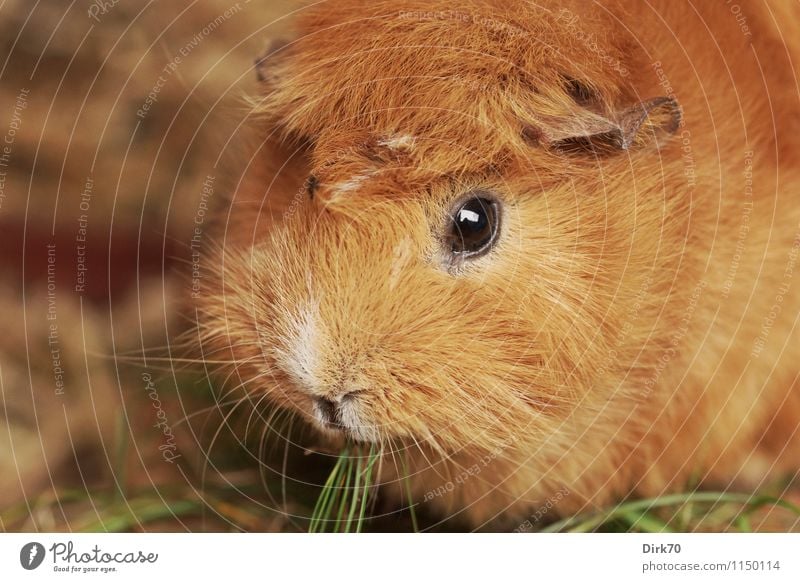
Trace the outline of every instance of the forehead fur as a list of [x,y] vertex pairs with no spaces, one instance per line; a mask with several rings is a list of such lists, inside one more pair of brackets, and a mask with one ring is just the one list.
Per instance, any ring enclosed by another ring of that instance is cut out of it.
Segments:
[[[288,133],[313,140],[315,163],[322,163],[351,146],[360,130],[379,136],[414,136],[414,156],[432,166],[445,165],[452,171],[468,171],[478,164],[491,165],[503,159],[511,149],[525,147],[521,132],[525,124],[535,124],[538,116],[569,116],[577,106],[570,82],[577,79],[601,103],[612,103],[626,92],[625,79],[608,64],[630,61],[621,32],[612,33],[614,21],[605,9],[592,12],[583,6],[579,23],[564,2],[492,2],[468,0],[457,5],[442,1],[369,2],[341,0],[319,3],[302,11],[294,39],[269,59],[270,78],[262,108],[281,123]],[[576,41],[576,29],[584,37],[611,40],[600,55],[590,42]]]

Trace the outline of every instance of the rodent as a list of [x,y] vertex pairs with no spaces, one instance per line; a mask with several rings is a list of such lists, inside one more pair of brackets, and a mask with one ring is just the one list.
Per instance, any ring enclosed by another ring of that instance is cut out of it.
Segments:
[[[200,301],[204,349],[232,352],[241,378],[319,429],[320,438],[380,443],[409,455],[413,497],[478,526],[499,516],[514,524],[545,504],[562,515],[607,505],[627,495],[657,495],[691,486],[754,487],[800,469],[799,305],[800,189],[797,65],[800,27],[796,6],[740,3],[735,14],[727,3],[464,1],[337,2],[317,3],[298,12],[294,36],[259,60],[260,94],[252,101],[262,124],[263,150],[234,194],[218,240],[220,269]],[[388,494],[404,495],[391,461],[380,477]]]

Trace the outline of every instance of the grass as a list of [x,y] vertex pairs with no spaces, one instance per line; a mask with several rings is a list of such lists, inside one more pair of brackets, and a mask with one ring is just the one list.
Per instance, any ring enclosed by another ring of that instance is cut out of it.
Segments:
[[655,498],[626,501],[606,510],[590,515],[571,516],[542,528],[541,532],[555,532],[628,531],[650,533],[670,533],[704,530],[709,527],[717,531],[730,530],[742,532],[751,532],[751,518],[760,510],[784,511],[794,515],[796,519],[800,518],[800,506],[773,496],[698,491],[689,493],[667,495]]
[[[255,505],[248,506],[219,490],[205,492],[203,499],[190,496],[186,490],[171,490],[132,492],[128,499],[120,500],[115,494],[94,494],[90,496],[83,490],[67,490],[57,497],[45,494],[31,501],[30,505],[18,504],[3,511],[0,517],[1,528],[8,531],[47,529],[81,532],[177,531],[208,529],[214,531],[287,531],[285,522],[275,523],[270,512]],[[570,516],[535,530],[542,532],[631,532],[662,533],[702,531],[752,532],[754,521],[760,521],[766,513],[790,522],[800,520],[800,506],[773,496],[712,492],[694,492],[627,501],[593,514]],[[378,490],[373,480],[378,456],[373,450],[362,454],[352,448],[342,452],[323,487],[307,521],[309,532],[360,532],[368,530],[372,519],[370,507]],[[392,519],[393,530],[420,531],[417,517],[413,512],[410,523]],[[63,511],[70,527],[46,527],[49,520],[55,522]]]
[[[374,449],[364,451],[352,446],[342,451],[321,488],[315,504],[293,503],[293,511],[301,518],[294,524],[279,518],[280,514],[261,505],[245,503],[230,487],[210,487],[199,498],[194,490],[177,487],[154,490],[131,491],[124,500],[116,492],[87,494],[85,490],[65,490],[59,496],[45,495],[9,508],[0,513],[0,528],[7,531],[46,530],[84,532],[169,531],[304,531],[303,523],[309,532],[356,532],[381,530],[402,531],[429,531],[429,524],[418,519],[409,495],[410,521],[398,519],[396,515],[383,523],[372,515],[371,508],[379,492],[374,479],[380,454]],[[728,531],[749,532],[768,515],[796,525],[800,519],[800,506],[775,496],[699,491],[622,502],[604,511],[567,517],[533,531],[546,532],[659,532]],[[247,494],[256,495],[256,486]],[[64,518],[68,526],[57,523]]]
[[375,447],[371,447],[365,456],[358,448],[346,447],[339,456],[319,496],[309,523],[309,532],[314,533],[329,531],[336,532],[362,532],[367,514],[367,504],[374,484],[372,480],[374,467],[380,456],[379,452]]
[[[401,454],[398,465],[404,476],[400,489],[406,509],[392,505],[388,513],[375,510],[382,498],[377,476],[383,451],[379,448],[348,443],[341,451],[317,451],[311,433],[289,426],[262,452],[263,440],[248,440],[248,430],[259,423],[254,421],[254,412],[244,411],[242,427],[228,420],[216,401],[211,402],[209,418],[191,416],[193,435],[210,437],[213,446],[192,440],[181,445],[186,461],[179,473],[158,456],[159,432],[151,430],[152,413],[146,405],[141,424],[129,427],[120,415],[106,466],[86,481],[56,476],[57,492],[51,490],[0,511],[0,530],[11,531],[265,531],[352,532],[375,531],[466,531],[465,524],[430,514],[412,498],[407,461]],[[800,507],[780,495],[788,489],[785,483],[754,493],[697,491],[694,484],[687,484],[689,491],[650,499],[628,499],[602,511],[565,517],[553,523],[539,522],[532,531],[555,532],[662,532],[782,530],[800,525]],[[157,458],[144,463],[137,457],[142,450],[152,451]],[[166,386],[158,388],[164,398],[170,393]],[[144,435],[154,439],[153,443],[138,441]],[[225,431],[217,430],[225,416]],[[198,458],[191,462],[193,448]]]

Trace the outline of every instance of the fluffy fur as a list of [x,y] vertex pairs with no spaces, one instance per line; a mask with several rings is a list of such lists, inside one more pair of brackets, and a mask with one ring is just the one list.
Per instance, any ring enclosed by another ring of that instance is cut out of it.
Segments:
[[[695,484],[752,485],[798,470],[800,412],[797,261],[800,244],[798,88],[795,72],[800,15],[786,4],[741,3],[739,13],[723,2],[461,2],[336,0],[304,9],[297,19],[295,36],[258,62],[264,89],[255,103],[264,125],[265,142],[221,222],[219,277],[209,283],[200,304],[204,353],[231,350],[243,383],[319,426],[312,396],[334,399],[350,394],[338,418],[347,437],[384,444],[409,455],[415,497],[480,524],[499,515],[520,519],[558,494],[557,512],[572,512],[602,505],[627,494],[654,495]],[[475,188],[492,191],[502,201],[502,232],[496,248],[477,260],[456,263],[449,258],[441,242],[455,201]],[[616,123],[629,108],[645,112],[624,147],[599,122]],[[641,104],[664,95],[681,109],[644,111]],[[400,492],[391,461],[381,475],[387,491]],[[342,439],[340,432],[321,427],[325,439]]]

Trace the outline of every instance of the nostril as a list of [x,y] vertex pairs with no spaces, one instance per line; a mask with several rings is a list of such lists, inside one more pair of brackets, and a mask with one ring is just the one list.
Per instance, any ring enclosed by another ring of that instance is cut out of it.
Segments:
[[325,396],[312,396],[312,402],[315,416],[322,424],[332,428],[344,429],[345,419],[352,419],[354,412],[353,404],[365,390],[353,390],[353,391],[331,397]]
[[337,406],[335,402],[325,397],[314,397],[313,400],[315,406],[322,420],[327,423],[332,424],[336,422],[336,414]]

